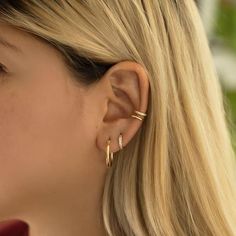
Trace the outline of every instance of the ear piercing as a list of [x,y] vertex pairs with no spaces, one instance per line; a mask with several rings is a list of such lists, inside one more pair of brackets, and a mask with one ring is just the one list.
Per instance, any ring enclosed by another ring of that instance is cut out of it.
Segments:
[[[113,152],[110,152],[110,147],[111,139],[109,138],[107,142],[106,155],[106,163],[107,167],[111,167],[112,166],[113,158]],[[135,110],[133,115],[130,116],[134,118],[142,121],[145,117],[146,115],[147,117],[147,114],[139,111]],[[123,148],[123,138],[121,133],[118,138],[118,142],[120,150],[124,149]]]
[[111,140],[109,139],[107,142],[107,150],[106,155],[107,153],[106,159],[106,163],[107,167],[111,167],[112,166],[113,158],[113,152],[110,153],[110,144]]
[[123,149],[123,139],[122,134],[120,134],[118,140],[120,150]]
[[134,113],[136,113],[130,116],[132,117],[142,121],[145,117],[146,115],[147,117],[147,114],[139,111],[137,111],[135,109]]

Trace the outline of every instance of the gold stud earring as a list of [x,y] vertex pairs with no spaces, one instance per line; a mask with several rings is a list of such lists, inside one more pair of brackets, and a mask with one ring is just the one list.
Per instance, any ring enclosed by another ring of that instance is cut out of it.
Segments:
[[110,138],[107,142],[107,146],[106,157],[106,163],[107,167],[111,167],[112,166],[113,158],[113,152],[110,153],[110,145],[111,141]]

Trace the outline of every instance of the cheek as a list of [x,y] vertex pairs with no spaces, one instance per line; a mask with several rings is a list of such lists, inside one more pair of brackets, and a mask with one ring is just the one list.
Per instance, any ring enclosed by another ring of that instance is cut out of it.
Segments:
[[[27,200],[25,196],[39,198],[42,193],[53,186],[55,187],[56,183],[60,184],[60,181],[66,181],[65,177],[65,173],[71,173],[70,167],[74,166],[73,159],[78,153],[76,149],[80,142],[73,126],[75,123],[74,119],[78,119],[73,110],[73,102],[62,92],[47,91],[39,89],[32,92],[14,94],[7,96],[0,96],[0,192],[0,208],[3,212],[2,206],[10,206],[6,203],[13,203],[17,198],[18,206],[24,203],[21,199]],[[79,155],[83,156],[83,149],[81,149]],[[84,124],[81,123],[81,130]],[[29,204],[29,198],[26,204]],[[5,97],[4,101],[1,97]],[[7,211],[11,210],[8,207]]]

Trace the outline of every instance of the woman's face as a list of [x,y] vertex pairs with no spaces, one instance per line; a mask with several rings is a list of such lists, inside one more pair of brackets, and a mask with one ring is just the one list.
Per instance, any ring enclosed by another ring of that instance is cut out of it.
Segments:
[[[95,101],[99,100],[97,85],[89,88],[75,85],[62,60],[58,51],[52,47],[40,41],[28,34],[4,24],[0,24],[0,62],[7,71],[0,71],[0,210],[0,219],[19,214],[28,209],[36,209],[40,206],[52,206],[57,200],[66,198],[72,190],[82,195],[87,192],[86,189],[91,183],[96,184],[96,179],[105,174],[105,162],[96,148],[95,142],[97,125],[94,116],[99,113]],[[14,45],[18,49],[5,45],[3,39]]]

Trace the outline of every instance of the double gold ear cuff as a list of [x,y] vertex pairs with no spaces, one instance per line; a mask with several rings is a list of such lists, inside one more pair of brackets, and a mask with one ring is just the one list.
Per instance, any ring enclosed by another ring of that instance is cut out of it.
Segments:
[[146,117],[144,116],[147,116],[147,114],[139,111],[137,111],[135,109],[134,113],[136,114],[131,115],[131,117],[141,120],[142,120]]
[[[107,167],[111,167],[112,166],[113,158],[113,152],[110,152],[110,147],[111,139],[109,138],[107,142],[106,157],[106,163]],[[147,114],[139,111],[137,111],[135,109],[134,113],[136,113],[130,116],[134,118],[142,121],[145,117],[146,115],[147,117]],[[118,142],[120,150],[123,149],[123,138],[121,133],[118,138]]]

